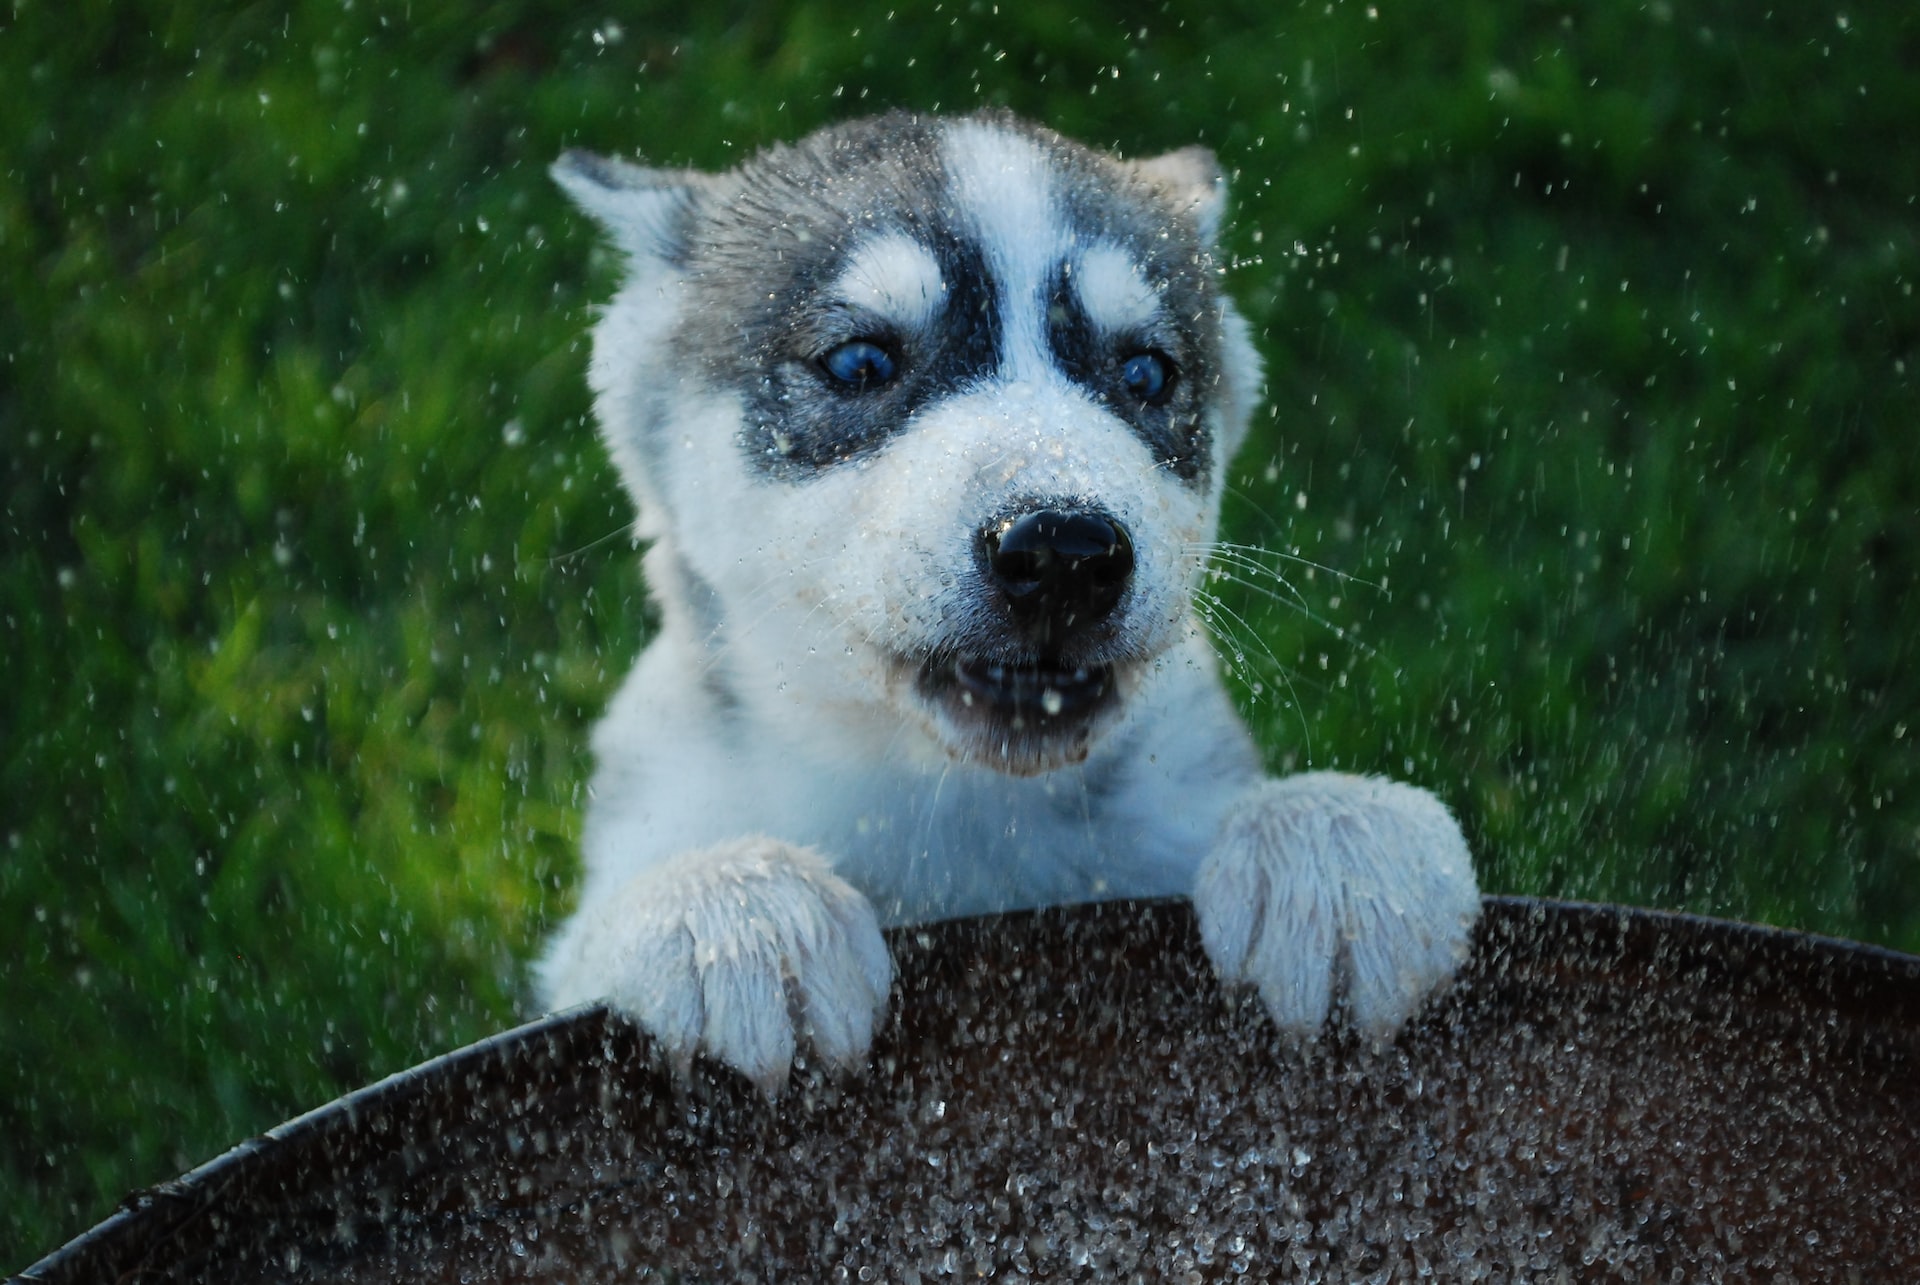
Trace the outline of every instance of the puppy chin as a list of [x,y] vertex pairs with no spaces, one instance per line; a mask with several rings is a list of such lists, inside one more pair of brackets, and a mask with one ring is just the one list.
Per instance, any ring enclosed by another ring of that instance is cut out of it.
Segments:
[[1015,776],[1033,776],[1082,763],[1119,715],[1135,679],[1136,664],[1113,664],[1067,667],[1003,664],[979,660],[943,658],[911,667],[909,696],[934,740],[955,760]]

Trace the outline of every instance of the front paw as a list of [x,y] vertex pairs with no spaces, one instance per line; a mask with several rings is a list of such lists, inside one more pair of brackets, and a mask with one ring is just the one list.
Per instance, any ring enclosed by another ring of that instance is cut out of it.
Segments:
[[1261,783],[1229,813],[1214,851],[1198,873],[1194,902],[1205,947],[1223,981],[1254,984],[1271,1015],[1285,1031],[1310,1037],[1318,1033],[1341,989],[1354,1025],[1370,1035],[1387,1035],[1403,1024],[1430,994],[1447,984],[1464,960],[1480,903],[1467,846],[1453,817],[1435,797],[1410,785],[1334,773],[1315,773]]
[[828,1062],[849,1067],[865,1056],[891,987],[892,964],[872,906],[814,851],[758,836],[684,854],[644,872],[600,902],[581,906],[543,967],[546,999],[553,1008],[598,998],[635,1019],[682,1070],[698,1051],[738,1069],[772,1095],[786,1082],[800,1035]]

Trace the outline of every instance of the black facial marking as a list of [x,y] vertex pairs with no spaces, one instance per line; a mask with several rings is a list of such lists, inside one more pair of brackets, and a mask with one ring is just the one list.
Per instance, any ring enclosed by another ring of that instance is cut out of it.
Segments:
[[[930,119],[896,113],[823,131],[795,145],[771,149],[699,190],[689,211],[683,260],[690,293],[668,368],[697,374],[708,387],[737,395],[745,412],[737,441],[754,468],[768,478],[795,483],[882,450],[929,402],[975,388],[999,368],[1004,301],[943,172],[941,125]],[[1063,275],[1051,284],[1049,334],[1057,360],[1100,404],[1132,426],[1161,466],[1193,485],[1205,478],[1212,462],[1202,412],[1215,380],[1221,340],[1211,256],[1158,192],[1110,159],[1004,114],[984,113],[981,120],[1027,138],[1048,155],[1061,197],[1059,214],[1074,244],[1111,243],[1132,257],[1166,302],[1149,335],[1097,335]],[[884,236],[907,236],[932,254],[946,288],[931,321],[915,328],[850,305],[834,295],[845,268],[864,247]],[[835,379],[826,356],[853,340],[882,347],[893,367],[885,379]],[[1169,357],[1177,378],[1165,398],[1140,397],[1121,376],[1126,359],[1149,350]]]
[[[1110,413],[1128,423],[1153,454],[1156,462],[1184,481],[1195,481],[1207,467],[1207,441],[1201,426],[1199,388],[1190,377],[1188,365],[1202,365],[1200,337],[1161,322],[1150,332],[1102,333],[1090,320],[1071,282],[1067,264],[1058,266],[1048,292],[1048,339],[1058,364],[1074,381]],[[1158,396],[1143,396],[1128,382],[1127,362],[1132,358],[1149,353],[1163,356],[1170,378]]]
[[[990,376],[997,362],[999,311],[995,287],[976,249],[949,235],[929,246],[947,287],[939,313],[926,327],[903,332],[892,320],[848,308],[819,294],[798,300],[796,318],[786,319],[771,362],[740,383],[748,411],[740,442],[754,466],[773,478],[794,481],[875,451],[906,426],[927,403]],[[850,340],[865,340],[887,351],[891,375],[884,381],[849,381],[837,378],[823,360]],[[825,277],[824,291],[837,281],[850,255],[841,255]],[[782,327],[783,318],[768,318],[770,325]]]

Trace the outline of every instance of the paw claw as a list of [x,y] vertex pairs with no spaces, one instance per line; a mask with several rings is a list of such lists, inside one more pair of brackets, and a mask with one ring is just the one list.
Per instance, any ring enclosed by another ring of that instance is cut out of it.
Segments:
[[1379,780],[1321,773],[1262,783],[1228,818],[1214,852],[1198,875],[1194,897],[1204,944],[1224,982],[1254,984],[1274,1022],[1295,1036],[1316,1037],[1340,994],[1357,1029],[1376,1035],[1391,1034],[1452,977],[1462,962],[1480,902],[1464,840],[1446,808],[1423,790]]
[[784,1086],[803,1035],[827,1062],[851,1067],[866,1053],[891,987],[892,962],[871,906],[816,853],[772,840],[755,837],[685,855],[647,872],[575,917],[543,965],[544,990],[552,1007],[599,997],[638,1021],[677,1070],[686,1068],[695,1053],[712,1055],[742,1073],[772,1097]]

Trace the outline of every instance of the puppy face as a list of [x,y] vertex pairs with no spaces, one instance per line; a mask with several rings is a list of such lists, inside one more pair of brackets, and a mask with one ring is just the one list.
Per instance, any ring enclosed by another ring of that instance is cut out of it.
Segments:
[[1216,516],[1222,470],[1251,409],[1259,368],[1242,324],[1218,291],[1213,239],[1224,190],[1211,156],[1196,149],[1125,164],[1001,115],[938,120],[895,115],[833,127],[720,175],[652,171],[574,154],[555,168],[562,185],[607,225],[630,256],[631,277],[598,326],[592,374],[606,437],[655,544],[648,569],[669,613],[683,606],[712,657],[705,681],[766,717],[828,718],[899,753],[915,747],[1022,775],[1082,760],[1154,662],[1190,628],[1189,594]]

